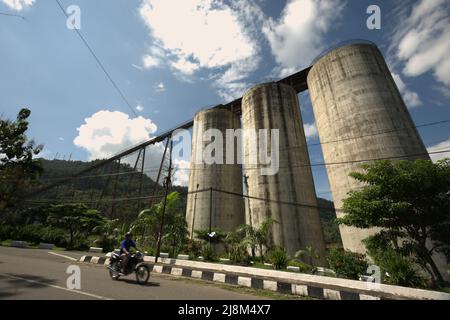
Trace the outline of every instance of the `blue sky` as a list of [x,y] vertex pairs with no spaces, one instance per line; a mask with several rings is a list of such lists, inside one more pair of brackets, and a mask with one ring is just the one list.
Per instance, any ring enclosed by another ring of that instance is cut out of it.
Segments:
[[[74,31],[67,28],[66,19],[54,0],[0,0],[0,114],[13,119],[20,108],[26,106],[32,110],[30,137],[45,145],[43,156],[51,159],[72,154],[72,159],[86,160],[110,155],[191,118],[199,109],[232,100],[256,83],[270,79],[277,79],[308,66],[316,55],[334,44],[353,38],[373,40],[384,54],[416,124],[450,119],[450,17],[450,2],[443,0],[409,1],[338,0],[334,1],[299,0],[281,1],[257,0],[252,1],[192,0],[60,0],[63,6],[77,5],[81,10],[81,31],[133,108],[133,113],[111,84]],[[424,128],[419,131],[428,148],[450,148],[450,132],[448,124]],[[314,126],[314,119],[308,94],[301,94],[302,115],[310,144],[319,142]],[[330,198],[325,168],[314,166],[314,178],[319,196]],[[381,30],[369,30],[366,25],[368,6],[374,4],[381,8]],[[311,163],[323,162],[320,147],[314,146],[310,148]],[[188,154],[176,163],[183,168],[187,167]],[[179,182],[185,181],[187,176],[180,173]]]

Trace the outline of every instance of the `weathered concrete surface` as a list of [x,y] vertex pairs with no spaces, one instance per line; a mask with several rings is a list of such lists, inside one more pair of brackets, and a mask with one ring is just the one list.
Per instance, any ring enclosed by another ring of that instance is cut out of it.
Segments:
[[[375,45],[362,43],[348,45],[331,51],[317,61],[308,75],[308,85],[325,162],[331,164],[326,167],[333,197],[338,216],[342,216],[342,202],[349,191],[362,187],[354,178],[349,177],[349,173],[359,170],[361,163],[333,164],[349,161],[398,157],[411,160],[419,158],[429,159],[426,149],[416,129],[409,113],[381,53]],[[365,252],[365,248],[361,241],[376,231],[345,227],[340,227],[344,247],[354,252]],[[447,274],[446,262],[440,259],[441,268]]]
[[[225,164],[227,153],[225,139],[227,129],[240,129],[240,121],[239,117],[230,111],[219,108],[215,108],[198,112],[194,120],[192,147],[191,169],[189,183],[189,192],[205,189],[213,188],[239,194],[242,194],[242,165],[237,162],[237,143],[235,140],[234,149],[235,160],[233,164]],[[192,234],[196,230],[209,230],[211,224],[212,228],[218,228],[222,230],[229,231],[233,230],[240,225],[244,223],[244,205],[242,197],[216,192],[212,192],[212,200],[210,191],[188,195],[186,218],[189,232]],[[205,140],[200,146],[202,134],[209,129],[217,129],[223,134],[223,164],[197,164],[195,160],[199,152],[206,153],[207,151],[206,147],[211,143],[211,139]]]
[[306,204],[302,206],[256,200],[250,199],[251,223],[255,226],[260,226],[262,222],[268,218],[273,218],[278,222],[273,225],[272,237],[274,244],[285,247],[290,255],[301,249],[310,246],[318,250],[320,257],[316,262],[320,265],[325,265],[325,248],[322,230],[317,202],[304,131],[302,123],[297,95],[293,88],[283,84],[270,83],[256,86],[244,94],[242,105],[242,124],[244,132],[248,130],[279,129],[279,170],[277,174],[271,175],[261,175],[260,168],[265,167],[258,159],[258,165],[251,162],[254,143],[248,134],[244,133],[243,150],[245,173],[248,177],[249,188],[248,192],[250,196],[265,198],[277,201]]

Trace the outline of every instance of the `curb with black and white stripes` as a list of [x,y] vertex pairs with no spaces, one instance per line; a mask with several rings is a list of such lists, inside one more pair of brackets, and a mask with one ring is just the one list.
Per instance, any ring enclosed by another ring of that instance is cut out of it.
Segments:
[[[284,294],[290,294],[320,299],[339,300],[386,300],[382,298],[354,292],[335,290],[303,284],[298,284],[279,281],[275,279],[266,279],[249,275],[242,275],[233,273],[221,272],[203,269],[185,267],[170,265],[147,263],[153,272],[175,276],[178,276],[226,284],[252,288],[268,290]],[[109,258],[92,256],[83,256],[79,262],[90,263],[100,265],[109,265]]]

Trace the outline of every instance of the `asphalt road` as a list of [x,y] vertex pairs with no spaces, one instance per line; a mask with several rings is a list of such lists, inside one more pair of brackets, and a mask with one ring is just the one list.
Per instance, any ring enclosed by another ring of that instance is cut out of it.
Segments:
[[[0,246],[0,299],[73,300],[111,299],[128,300],[243,300],[261,299],[261,297],[234,292],[212,285],[192,283],[172,279],[152,273],[148,284],[144,286],[136,284],[133,275],[115,282],[111,280],[105,267],[78,263],[77,261],[84,253],[56,251],[51,253],[47,250],[10,248]],[[65,286],[69,275],[65,272],[70,265],[78,265],[81,270],[81,290],[70,290]]]

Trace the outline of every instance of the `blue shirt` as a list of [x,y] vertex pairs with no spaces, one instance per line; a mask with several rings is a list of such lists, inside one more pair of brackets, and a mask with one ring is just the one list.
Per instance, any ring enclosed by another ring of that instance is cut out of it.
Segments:
[[134,241],[132,240],[123,240],[121,243],[120,250],[120,254],[124,253],[123,249],[126,249],[129,253],[130,248],[132,247],[136,248],[136,245]]

